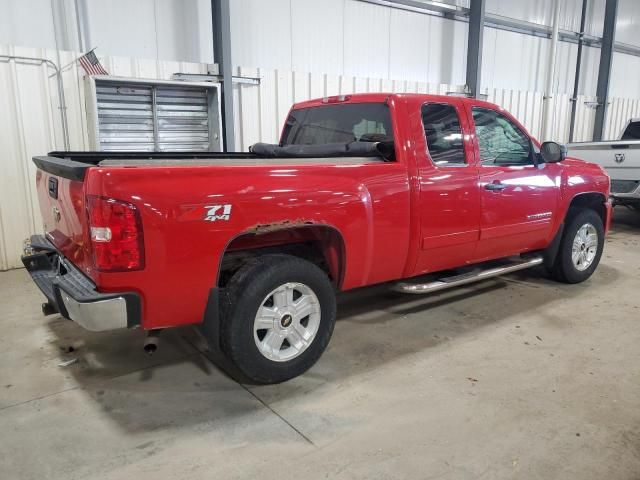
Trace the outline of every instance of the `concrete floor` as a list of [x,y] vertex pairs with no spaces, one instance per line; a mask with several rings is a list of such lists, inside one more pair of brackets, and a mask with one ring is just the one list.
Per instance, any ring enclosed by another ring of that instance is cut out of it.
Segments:
[[[640,477],[640,259],[640,216],[620,209],[599,270],[588,283],[572,286],[553,283],[532,271],[428,297],[398,296],[378,287],[344,295],[339,302],[339,318],[331,345],[318,364],[303,377],[275,387],[244,387],[226,377],[201,352],[200,341],[191,329],[168,332],[157,355],[148,358],[142,351],[142,332],[89,333],[58,317],[42,318],[39,308],[41,296],[24,271],[0,273],[0,477],[9,479],[142,478],[211,479],[254,478],[275,479],[490,478],[636,479]],[[57,363],[78,356],[77,364],[62,368]]]

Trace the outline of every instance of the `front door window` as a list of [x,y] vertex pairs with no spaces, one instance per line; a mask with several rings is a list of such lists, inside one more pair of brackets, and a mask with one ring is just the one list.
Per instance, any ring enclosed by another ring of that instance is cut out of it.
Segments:
[[505,116],[494,110],[478,107],[474,107],[472,111],[482,166],[520,166],[533,164],[533,154],[529,138],[511,121]]

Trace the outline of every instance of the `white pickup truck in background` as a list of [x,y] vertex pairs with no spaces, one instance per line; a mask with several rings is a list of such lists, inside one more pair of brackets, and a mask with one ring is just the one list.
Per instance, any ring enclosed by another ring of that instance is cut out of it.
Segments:
[[629,121],[622,131],[618,141],[589,142],[575,143],[567,145],[568,155],[574,157],[598,164],[606,169],[611,179],[611,196],[614,205],[626,205],[640,209],[640,117]]

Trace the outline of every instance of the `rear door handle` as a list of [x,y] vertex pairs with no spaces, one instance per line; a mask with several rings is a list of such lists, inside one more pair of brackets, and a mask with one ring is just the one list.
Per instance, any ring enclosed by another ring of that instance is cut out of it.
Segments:
[[491,191],[501,191],[508,187],[507,186],[507,185],[502,183],[498,181],[494,181],[493,183],[489,183],[485,185],[485,189]]

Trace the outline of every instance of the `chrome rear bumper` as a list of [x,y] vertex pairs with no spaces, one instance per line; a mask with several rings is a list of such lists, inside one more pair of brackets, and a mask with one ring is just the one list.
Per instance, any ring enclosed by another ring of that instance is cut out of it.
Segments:
[[106,294],[98,292],[95,285],[70,262],[60,254],[48,240],[41,236],[33,236],[25,245],[22,259],[24,266],[47,299],[47,303],[43,305],[44,314],[58,313],[90,331],[101,331],[140,326],[140,298],[136,293],[128,292]]
[[70,319],[77,323],[86,329],[92,331],[103,331],[128,327],[126,300],[122,297],[111,298],[106,300],[100,300],[89,302],[80,302],[76,300],[63,290],[61,290],[61,295],[65,309]]

